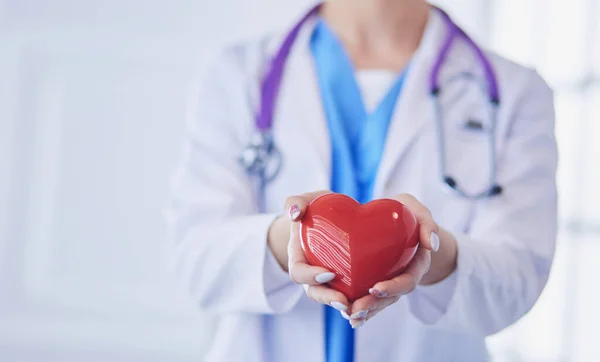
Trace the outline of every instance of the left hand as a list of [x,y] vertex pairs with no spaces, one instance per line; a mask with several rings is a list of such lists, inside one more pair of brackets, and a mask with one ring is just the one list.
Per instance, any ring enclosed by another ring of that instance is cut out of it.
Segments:
[[[444,278],[454,270],[456,261],[456,247],[454,239],[446,232],[440,228],[434,220],[429,210],[414,197],[407,194],[401,194],[392,198],[402,203],[415,215],[419,224],[420,244],[414,257],[402,274],[392,279],[375,284],[370,290],[370,295],[358,299],[349,306],[348,313],[342,312],[343,317],[351,321],[352,328],[358,328],[382,310],[398,301],[401,296],[411,293],[419,284],[431,284]],[[444,235],[443,241],[452,245],[445,246],[444,259],[453,258],[453,260],[440,260],[434,257],[434,263],[432,263],[432,251],[437,252],[440,248],[440,234]],[[431,267],[433,272],[428,275]]]

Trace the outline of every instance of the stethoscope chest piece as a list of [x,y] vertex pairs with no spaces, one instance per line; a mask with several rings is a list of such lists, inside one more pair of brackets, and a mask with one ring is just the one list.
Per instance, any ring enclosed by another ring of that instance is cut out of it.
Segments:
[[240,163],[249,174],[257,175],[264,179],[264,182],[269,182],[277,175],[281,167],[282,160],[281,155],[274,142],[270,132],[256,132],[252,137],[250,142],[242,151],[239,160]]

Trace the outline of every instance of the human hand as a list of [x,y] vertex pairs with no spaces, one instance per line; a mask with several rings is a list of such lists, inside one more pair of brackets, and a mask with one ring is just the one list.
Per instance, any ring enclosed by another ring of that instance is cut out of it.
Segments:
[[[402,203],[416,216],[419,226],[420,244],[414,257],[405,270],[395,278],[377,283],[369,290],[370,294],[354,301],[349,307],[347,312],[342,312],[343,317],[348,319],[353,328],[357,328],[361,326],[368,320],[372,318],[387,307],[397,302],[401,296],[411,293],[419,284],[429,284],[439,281],[452,272],[456,262],[456,247],[455,242],[451,235],[439,227],[433,218],[429,210],[414,197],[407,194],[401,194],[392,198]],[[432,261],[432,251],[437,253],[440,248],[440,233],[443,237],[444,245],[444,258],[440,259],[434,256]]]
[[303,285],[307,296],[317,302],[329,305],[343,313],[348,310],[348,300],[342,293],[335,290],[326,285],[323,285],[334,279],[336,274],[325,268],[310,265],[307,260],[301,246],[300,239],[300,222],[310,202],[319,196],[329,193],[331,191],[319,191],[290,197],[286,201],[285,208],[288,212],[289,218],[291,222],[290,234],[287,251],[288,259],[288,271],[291,279],[296,283]]
[[[287,252],[288,256],[288,271],[293,281],[304,286],[307,296],[320,303],[329,305],[340,311],[341,315],[349,321],[353,328],[358,328],[382,310],[398,301],[400,297],[410,293],[420,284],[432,284],[443,279],[456,268],[456,242],[450,233],[439,227],[426,207],[411,195],[401,194],[392,198],[402,203],[414,214],[419,225],[420,244],[414,257],[402,274],[390,280],[377,283],[370,289],[369,294],[350,303],[343,294],[323,284],[327,283],[335,278],[335,274],[325,268],[309,265],[300,244],[299,229],[299,223],[309,203],[317,197],[330,192],[326,191],[321,191],[290,197],[286,202],[285,207],[288,211],[291,226]],[[440,246],[440,234],[443,241],[443,247]]]

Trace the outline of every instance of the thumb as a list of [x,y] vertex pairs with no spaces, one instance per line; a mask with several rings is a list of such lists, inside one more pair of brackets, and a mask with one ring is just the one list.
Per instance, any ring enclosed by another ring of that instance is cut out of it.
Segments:
[[308,205],[315,199],[320,196],[331,193],[331,191],[321,190],[317,191],[289,197],[285,200],[284,208],[293,222],[296,222],[301,220],[305,212]]
[[426,207],[413,196],[408,194],[401,194],[395,197],[395,199],[400,202],[411,211],[416,218],[419,226],[419,238],[423,247],[434,252],[439,251],[440,241],[438,234],[439,232],[439,226],[435,221],[429,209]]

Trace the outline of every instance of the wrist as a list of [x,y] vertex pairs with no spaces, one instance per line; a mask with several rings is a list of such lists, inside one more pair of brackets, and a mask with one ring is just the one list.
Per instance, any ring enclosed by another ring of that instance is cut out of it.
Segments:
[[288,268],[288,258],[287,247],[289,240],[291,222],[287,216],[278,216],[271,224],[268,231],[267,244],[268,247],[282,269],[287,272]]
[[431,254],[431,264],[428,272],[422,277],[420,284],[425,285],[429,285],[437,283],[445,279],[455,271],[457,266],[457,256],[458,252],[456,239],[451,233],[440,227],[438,235],[440,239],[440,247],[438,251]]

